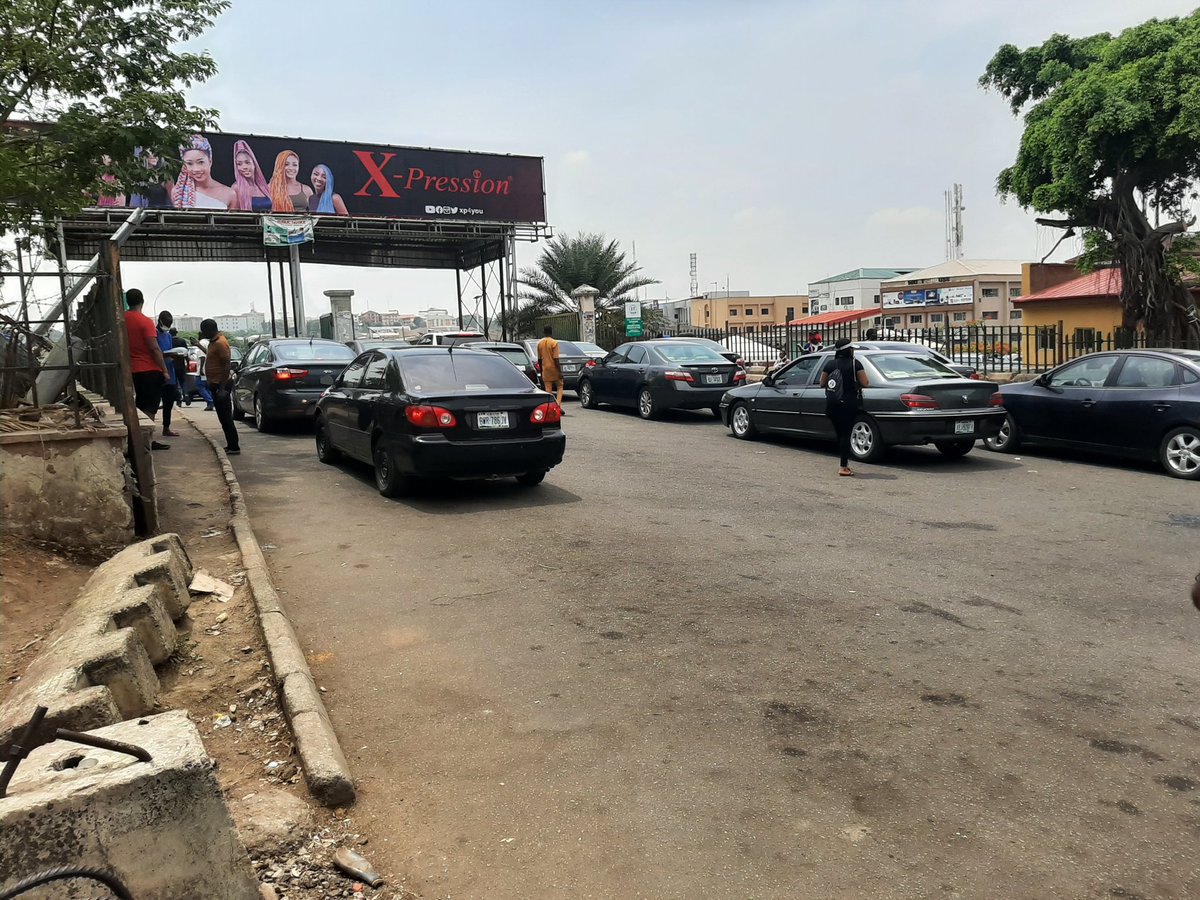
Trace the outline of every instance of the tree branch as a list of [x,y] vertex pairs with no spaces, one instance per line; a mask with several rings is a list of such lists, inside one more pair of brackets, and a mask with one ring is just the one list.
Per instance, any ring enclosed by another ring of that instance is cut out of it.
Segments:
[[1035,219],[1036,224],[1044,226],[1065,229],[1083,227],[1092,227],[1092,224],[1078,220],[1064,220],[1041,218],[1040,217]]
[[1182,221],[1178,221],[1159,226],[1152,230],[1142,241],[1143,246],[1147,248],[1171,235],[1185,233],[1188,227],[1187,223]]

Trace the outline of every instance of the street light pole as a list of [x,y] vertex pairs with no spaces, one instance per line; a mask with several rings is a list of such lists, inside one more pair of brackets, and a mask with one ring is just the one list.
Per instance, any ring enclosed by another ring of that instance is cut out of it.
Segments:
[[183,279],[169,284],[162,288],[155,296],[152,306],[152,313],[157,313],[157,303],[159,299],[164,292],[172,287],[183,284]]

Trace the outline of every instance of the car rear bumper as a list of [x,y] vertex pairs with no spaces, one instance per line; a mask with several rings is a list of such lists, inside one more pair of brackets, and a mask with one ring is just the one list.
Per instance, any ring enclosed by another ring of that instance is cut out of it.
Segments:
[[[997,435],[1005,421],[1006,411],[1002,408],[989,407],[985,409],[968,409],[951,413],[943,410],[916,410],[905,412],[869,413],[879,424],[884,442],[889,445],[906,444],[924,444],[943,441],[977,440]],[[957,422],[970,422],[973,428],[969,433],[956,431]]]
[[315,414],[318,401],[323,393],[323,389],[318,390],[277,390],[259,394],[265,414],[274,418],[291,419],[301,419],[311,417]]
[[665,408],[688,409],[705,409],[718,406],[725,395],[733,386],[728,384],[710,387],[696,387],[683,382],[667,382],[675,387],[663,389],[655,392],[656,403]]
[[540,437],[465,442],[448,440],[443,434],[404,435],[393,445],[401,469],[407,473],[425,477],[482,478],[497,476],[511,476],[537,470],[547,470],[561,463],[565,451],[566,437],[560,429],[546,429]]

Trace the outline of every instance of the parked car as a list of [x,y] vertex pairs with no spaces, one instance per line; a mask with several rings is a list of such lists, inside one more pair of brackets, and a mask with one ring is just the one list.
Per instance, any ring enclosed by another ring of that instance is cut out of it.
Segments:
[[355,355],[345,344],[331,340],[287,338],[262,340],[251,346],[236,371],[232,402],[234,417],[239,419],[251,414],[259,431],[268,432],[281,420],[307,418],[313,414],[317,399]]
[[460,346],[481,350],[488,350],[506,359],[523,372],[533,384],[539,385],[540,380],[533,361],[523,344],[498,342],[469,342]]
[[[867,462],[880,458],[890,446],[933,444],[944,455],[955,457],[969,453],[977,440],[998,434],[1006,418],[996,384],[982,380],[968,379],[924,353],[865,349],[854,354],[862,364],[870,386],[863,390],[863,410],[852,430],[851,455],[858,461]],[[760,382],[731,390],[721,399],[720,412],[722,420],[737,438],[750,439],[761,433],[781,433],[834,441],[836,436],[831,422],[825,414],[825,391],[820,385],[821,368],[833,355],[830,350],[802,356]]]
[[730,349],[719,342],[709,339],[697,337],[673,337],[668,340],[687,342],[707,347],[722,355],[725,359],[741,368],[745,365],[744,361],[738,352]]
[[392,339],[367,339],[346,341],[346,345],[357,355],[368,350],[385,348],[406,349],[414,346],[411,342],[400,338]]
[[606,356],[609,352],[595,343],[580,341],[572,341],[572,343],[592,359],[600,359]]
[[897,350],[905,352],[915,352],[928,355],[957,372],[964,377],[975,379],[980,377],[978,370],[975,366],[954,361],[941,352],[927,345],[900,341],[868,340],[854,341],[854,346],[859,349]]
[[428,332],[416,341],[411,343],[415,346],[453,346],[464,343],[476,341],[487,340],[487,336],[480,332],[474,331],[453,331],[449,332]]
[[745,372],[715,350],[703,345],[678,339],[664,339],[622,344],[593,366],[586,369],[579,382],[579,399],[585,409],[594,409],[602,403],[635,407],[642,418],[653,419],[666,409],[710,409],[719,416],[719,405],[724,392],[745,381]]
[[560,409],[551,396],[533,386],[511,363],[492,352],[462,347],[398,351],[394,349],[372,350],[353,359],[317,403],[315,434],[318,458],[331,465],[344,455],[374,465],[377,490],[385,496],[399,496],[412,490],[420,478],[439,477],[462,479],[515,476],[521,485],[536,486],[563,457],[566,440],[560,426]]
[[1200,350],[1121,350],[1090,354],[1053,369],[1033,381],[1001,386],[1007,417],[1001,432],[985,441],[987,448],[1001,452],[1014,452],[1024,443],[1062,446],[1157,461],[1171,477],[1200,481]]
[[[594,359],[572,341],[558,340],[559,350],[559,363],[565,390],[577,391],[579,382],[580,374]],[[527,339],[521,342],[534,361],[535,366],[540,376],[541,366],[538,358],[537,347],[540,339]]]

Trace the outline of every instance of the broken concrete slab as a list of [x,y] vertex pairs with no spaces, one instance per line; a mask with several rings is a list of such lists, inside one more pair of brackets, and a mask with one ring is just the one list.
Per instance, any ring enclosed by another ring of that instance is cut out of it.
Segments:
[[313,809],[304,800],[280,788],[262,788],[254,793],[231,802],[231,811],[243,844],[251,852],[275,852],[303,840],[314,823]]
[[[197,729],[180,710],[97,729],[96,735],[145,748],[153,758],[147,763],[119,753],[61,741],[40,746],[19,766],[0,809],[0,890],[36,873],[61,866],[95,867],[114,873],[135,897],[156,900],[254,900],[260,896],[245,850],[237,834]],[[67,889],[42,888],[37,896],[49,900],[76,896],[73,883],[63,882]]]
[[177,535],[165,534],[127,547],[97,568],[58,627],[52,633],[0,709],[0,753],[5,750],[41,704],[50,710],[34,743],[47,741],[57,727],[82,731],[142,715],[154,710],[160,687],[153,667],[173,654],[179,639],[174,623],[186,613],[191,601],[187,586],[191,578],[191,563]]

